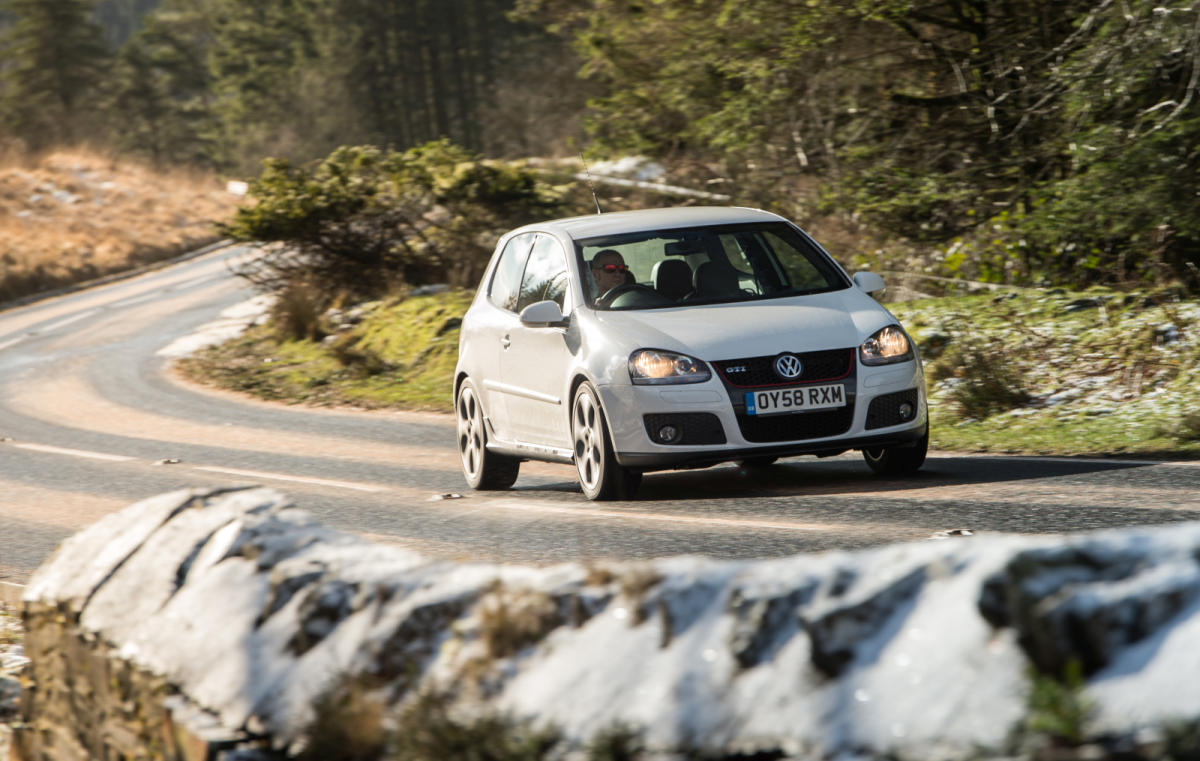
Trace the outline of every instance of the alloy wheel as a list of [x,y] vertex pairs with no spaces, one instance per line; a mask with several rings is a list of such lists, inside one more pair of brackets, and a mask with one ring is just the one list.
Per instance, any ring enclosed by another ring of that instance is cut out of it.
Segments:
[[456,412],[458,432],[458,444],[464,472],[472,482],[479,480],[484,458],[484,439],[482,413],[471,386],[465,384],[460,392]]
[[585,492],[593,493],[598,491],[604,474],[604,435],[602,417],[591,394],[582,390],[575,398],[572,415],[572,424],[575,460],[580,480]]

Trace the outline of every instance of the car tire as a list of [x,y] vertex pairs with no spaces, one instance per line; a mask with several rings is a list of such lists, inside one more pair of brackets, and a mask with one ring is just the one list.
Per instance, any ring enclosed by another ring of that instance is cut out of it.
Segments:
[[929,430],[927,422],[924,434],[913,446],[886,447],[862,450],[864,459],[873,472],[879,475],[895,476],[913,474],[921,468],[926,458],[929,440]]
[[774,456],[759,456],[755,457],[745,458],[737,461],[738,466],[744,469],[764,469],[773,465],[779,458]]
[[642,474],[621,466],[616,460],[607,426],[597,393],[591,385],[585,382],[578,389],[572,400],[571,415],[571,428],[575,463],[582,491],[589,500],[599,501],[615,499],[624,500],[633,498],[641,482]]
[[470,380],[464,380],[459,389],[455,406],[457,426],[457,439],[463,473],[470,487],[477,490],[502,490],[511,487],[517,479],[521,460],[487,450],[487,436],[482,407],[477,393]]

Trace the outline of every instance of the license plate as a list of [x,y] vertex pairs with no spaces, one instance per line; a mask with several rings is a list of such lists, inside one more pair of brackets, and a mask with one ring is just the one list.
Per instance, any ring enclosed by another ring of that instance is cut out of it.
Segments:
[[746,392],[745,399],[747,414],[754,415],[765,415],[791,413],[842,407],[846,405],[845,385],[839,383],[819,386],[808,386],[750,392]]

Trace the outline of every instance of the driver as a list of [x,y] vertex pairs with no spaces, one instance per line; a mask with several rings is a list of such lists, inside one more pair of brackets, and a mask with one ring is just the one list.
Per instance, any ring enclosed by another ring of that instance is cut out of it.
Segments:
[[625,276],[629,269],[620,253],[612,249],[604,249],[597,253],[591,261],[590,267],[600,295],[626,282]]

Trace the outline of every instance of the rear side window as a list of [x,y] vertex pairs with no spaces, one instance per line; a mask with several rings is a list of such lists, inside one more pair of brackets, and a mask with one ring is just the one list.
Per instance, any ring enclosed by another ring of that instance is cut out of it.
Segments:
[[501,254],[488,289],[488,298],[494,305],[514,312],[520,287],[522,271],[524,270],[529,248],[535,237],[533,233],[526,233],[514,237],[509,240]]
[[539,234],[533,246],[524,273],[515,311],[519,312],[531,304],[545,300],[553,300],[559,305],[560,309],[564,308],[564,304],[568,278],[565,257],[562,247],[555,238],[544,234]]

